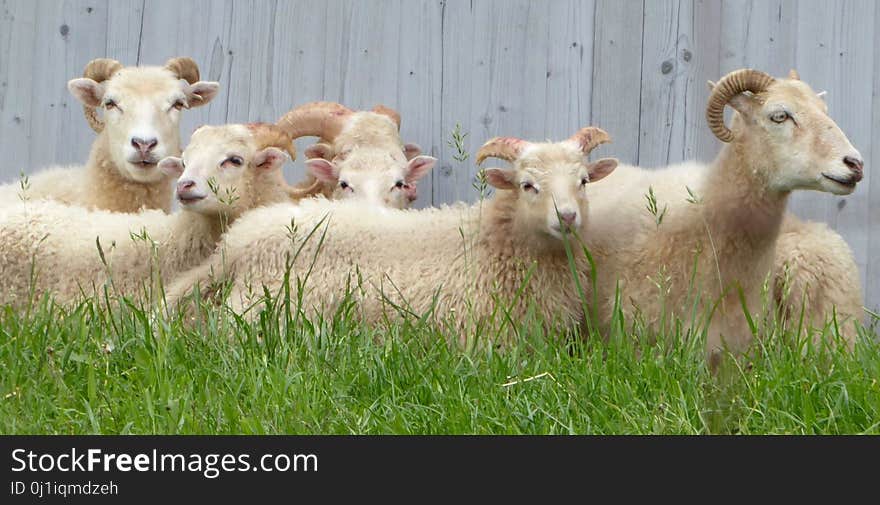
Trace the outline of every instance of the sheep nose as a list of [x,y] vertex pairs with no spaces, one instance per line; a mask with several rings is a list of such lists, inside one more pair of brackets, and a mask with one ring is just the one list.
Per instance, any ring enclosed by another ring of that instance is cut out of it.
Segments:
[[189,191],[193,189],[196,185],[195,181],[188,179],[182,180],[177,183],[177,193],[184,193]]
[[846,156],[843,160],[844,164],[848,166],[854,173],[854,179],[859,182],[863,176],[863,160],[852,156]]
[[147,154],[151,150],[157,146],[158,142],[157,138],[145,139],[147,140],[137,137],[132,137],[131,142],[132,146],[136,149],[142,154]]
[[577,217],[577,212],[559,212],[559,216],[562,222],[571,227],[575,222]]

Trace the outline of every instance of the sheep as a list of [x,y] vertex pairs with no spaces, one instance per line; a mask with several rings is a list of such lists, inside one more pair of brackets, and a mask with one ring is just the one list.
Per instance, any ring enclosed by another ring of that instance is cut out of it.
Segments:
[[307,167],[313,176],[324,185],[323,192],[324,196],[342,199],[356,196],[364,198],[382,207],[407,208],[417,197],[416,183],[429,172],[436,162],[436,158],[420,155],[421,149],[415,144],[404,144],[399,136],[400,116],[392,109],[378,104],[372,111],[355,112],[340,104],[331,102],[312,102],[293,109],[282,117],[277,124],[286,130],[294,139],[306,136],[318,136],[320,141],[306,149]]
[[[17,203],[20,199],[34,200],[51,199],[63,203],[117,212],[135,212],[143,208],[170,212],[173,182],[156,167],[162,157],[180,154],[179,124],[181,109],[203,106],[215,97],[219,88],[219,83],[200,81],[198,65],[188,57],[171,58],[163,67],[125,67],[113,59],[95,59],[85,66],[83,77],[69,81],[68,88],[72,95],[82,102],[86,119],[98,135],[94,142],[86,165],[49,168],[29,176],[26,189],[20,180],[0,187],[0,206]],[[97,108],[103,109],[103,120],[97,118]]]
[[276,294],[285,288],[285,274],[289,265],[291,298],[303,297],[303,309],[310,314],[327,315],[337,308],[350,287],[363,321],[376,324],[404,313],[429,314],[438,323],[453,322],[463,346],[473,342],[471,332],[480,327],[501,329],[494,343],[503,346],[512,329],[505,321],[520,321],[533,309],[547,325],[561,324],[570,327],[581,318],[582,306],[565,246],[569,231],[579,226],[587,208],[584,186],[609,174],[617,165],[615,158],[586,163],[588,152],[611,139],[603,130],[587,126],[565,141],[554,143],[534,143],[509,137],[491,139],[478,151],[477,163],[491,156],[511,162],[513,169],[485,168],[486,181],[497,190],[495,198],[468,206],[464,204],[419,210],[384,209],[379,217],[368,218],[363,203],[303,201],[297,206],[279,205],[253,211],[232,226],[215,253],[204,264],[178,278],[168,290],[168,303],[187,309],[186,298],[192,288],[197,285],[207,300],[220,298],[228,291],[230,308],[252,318],[257,313],[263,286]]
[[33,297],[52,294],[57,302],[68,303],[108,284],[120,294],[148,300],[156,291],[158,279],[165,282],[176,273],[197,265],[213,251],[224,229],[246,210],[273,203],[289,201],[290,193],[281,173],[281,167],[287,159],[295,157],[294,145],[288,135],[270,123],[244,125],[204,126],[196,130],[182,158],[166,157],[158,163],[158,169],[177,180],[176,195],[182,209],[170,215],[158,210],[145,210],[138,214],[123,214],[65,205],[51,200],[24,203],[0,209],[0,304],[24,305]]
[[[762,307],[763,284],[773,272],[777,240],[790,192],[803,188],[843,195],[851,193],[862,176],[862,157],[827,113],[826,104],[802,80],[777,78],[751,68],[728,73],[712,90],[706,114],[711,131],[726,145],[709,166],[693,162],[651,171],[629,166],[620,167],[613,176],[587,190],[592,210],[582,230],[586,247],[593,252],[597,270],[599,328],[607,332],[617,298],[625,315],[641,314],[650,327],[658,331],[676,315],[690,328],[692,308],[705,315],[719,301],[707,327],[707,353],[714,364],[724,346],[735,352],[746,349],[753,335],[742,308],[739,289],[750,313]],[[736,110],[731,130],[724,125],[723,114],[726,104]],[[655,202],[653,213],[646,209],[645,195]]]
[[[834,319],[841,336],[850,348],[854,345],[863,316],[864,301],[859,272],[851,249],[842,237],[824,223],[802,221],[790,213],[784,219],[776,248],[774,284],[774,298],[782,318],[793,328],[801,327],[801,315],[808,330],[821,330]],[[817,344],[821,332],[813,332]]]

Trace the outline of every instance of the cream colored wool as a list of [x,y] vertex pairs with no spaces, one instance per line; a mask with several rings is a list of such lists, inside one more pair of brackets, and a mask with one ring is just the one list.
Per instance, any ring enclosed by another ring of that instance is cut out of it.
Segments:
[[774,286],[774,298],[788,327],[795,329],[802,324],[818,338],[825,326],[836,321],[838,331],[851,347],[857,336],[857,329],[864,316],[864,302],[859,271],[851,249],[842,237],[824,223],[802,221],[791,214],[787,214],[783,222],[776,248]]
[[[203,127],[196,131],[184,155],[186,169],[179,178],[177,194],[183,209],[171,215],[153,209],[134,214],[116,213],[65,205],[51,200],[21,203],[0,209],[0,304],[24,305],[31,296],[53,295],[58,302],[71,302],[111,283],[111,292],[134,297],[155,296],[159,280],[166,282],[177,273],[197,265],[213,252],[225,227],[248,209],[290,200],[280,169],[292,144],[288,136],[264,136],[267,125],[229,125],[217,127]],[[165,158],[160,164],[164,171],[181,174],[179,158]],[[242,167],[228,160],[230,152],[243,159]],[[208,179],[215,181],[216,195],[209,186]],[[103,261],[98,249],[98,242],[103,253]]]
[[[435,321],[454,321],[460,343],[470,342],[478,328],[489,330],[524,321],[531,309],[547,322],[570,326],[581,318],[581,306],[566,255],[556,209],[576,216],[578,224],[587,207],[583,183],[591,173],[595,180],[613,170],[617,160],[602,160],[588,165],[578,144],[568,141],[552,144],[530,144],[513,163],[513,170],[490,169],[486,172],[499,188],[494,198],[471,206],[458,205],[422,210],[380,209],[354,201],[330,202],[304,199],[299,205],[279,205],[253,211],[236,222],[208,262],[181,277],[169,289],[169,300],[180,301],[196,284],[209,296],[216,296],[221,283],[231,283],[230,307],[254,319],[259,309],[264,285],[275,294],[281,293],[288,261],[291,257],[291,299],[303,296],[304,310],[310,315],[329,315],[338,307],[349,286],[360,318],[372,324],[399,319],[401,312],[421,316],[430,312]],[[512,326],[505,326],[501,334],[509,336]],[[300,294],[297,279],[306,282]]]

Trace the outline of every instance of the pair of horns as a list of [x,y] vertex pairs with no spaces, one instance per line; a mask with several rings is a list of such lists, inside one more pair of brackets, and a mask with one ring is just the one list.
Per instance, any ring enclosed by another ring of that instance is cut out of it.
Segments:
[[[124,67],[118,60],[104,58],[99,58],[89,62],[84,69],[82,76],[100,83],[109,79]],[[191,84],[198,82],[200,78],[199,68],[195,61],[187,57],[178,57],[169,59],[164,66],[180,79],[184,79]],[[97,116],[95,108],[84,105],[83,109],[85,117],[90,126],[95,132],[100,133],[104,128],[104,124]]]
[[[332,142],[339,134],[354,111],[338,103],[332,102],[311,102],[293,109],[280,118],[276,124],[281,127],[294,139],[306,136],[318,137]],[[400,125],[400,115],[394,110],[383,105],[378,105],[373,108],[372,112],[386,116],[394,122],[399,131]]]
[[[486,158],[492,157],[508,161],[515,161],[531,143],[527,141],[513,137],[495,137],[484,144],[477,153],[476,161],[479,166]],[[594,127],[584,127],[567,140],[575,143],[582,152],[587,155],[598,146],[612,141],[610,135],[600,128]]]

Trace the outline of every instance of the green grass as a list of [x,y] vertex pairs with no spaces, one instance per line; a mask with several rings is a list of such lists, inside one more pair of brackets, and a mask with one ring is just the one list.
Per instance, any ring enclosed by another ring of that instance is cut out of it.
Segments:
[[357,324],[345,309],[331,321],[313,322],[266,316],[251,324],[219,311],[210,312],[200,325],[185,325],[179,318],[159,317],[129,304],[109,310],[90,300],[68,311],[43,302],[30,311],[0,310],[0,433],[116,434],[189,433],[359,433],[649,434],[764,433],[880,433],[880,346],[874,333],[865,333],[853,352],[792,342],[790,337],[776,336],[757,342],[747,357],[725,359],[716,374],[707,368],[701,340],[681,341],[679,335],[667,336],[668,346],[634,343],[630,336],[618,335],[606,343],[561,342],[526,327],[516,345],[505,351],[460,349],[445,343],[448,336],[430,324],[410,320],[382,329]]

